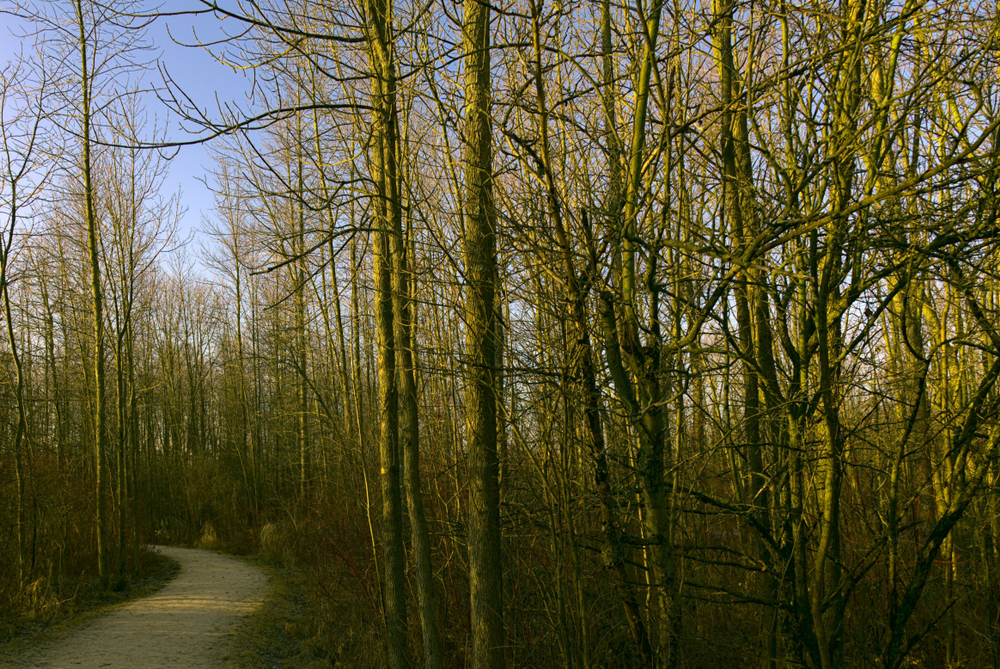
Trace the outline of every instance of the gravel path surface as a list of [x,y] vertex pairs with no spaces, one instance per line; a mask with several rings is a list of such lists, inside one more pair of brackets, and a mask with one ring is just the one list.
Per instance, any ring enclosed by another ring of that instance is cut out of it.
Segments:
[[178,561],[182,568],[176,579],[154,594],[126,605],[98,618],[64,637],[35,648],[17,660],[0,659],[1,669],[211,669],[221,666],[227,655],[228,636],[246,616],[261,604],[268,587],[268,578],[263,571],[243,561],[206,551],[161,546],[161,553]]

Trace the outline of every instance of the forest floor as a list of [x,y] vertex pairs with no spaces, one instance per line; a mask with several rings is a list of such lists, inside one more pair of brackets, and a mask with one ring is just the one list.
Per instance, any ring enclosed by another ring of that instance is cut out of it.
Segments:
[[178,562],[181,568],[177,577],[153,595],[122,605],[84,625],[33,645],[13,658],[0,658],[0,669],[66,669],[72,668],[88,669],[101,667],[137,669],[161,668],[214,669],[232,662],[232,655],[241,644],[234,644],[232,634],[247,617],[261,610],[269,589],[268,576],[263,570],[246,561],[203,550],[161,547],[161,554]]

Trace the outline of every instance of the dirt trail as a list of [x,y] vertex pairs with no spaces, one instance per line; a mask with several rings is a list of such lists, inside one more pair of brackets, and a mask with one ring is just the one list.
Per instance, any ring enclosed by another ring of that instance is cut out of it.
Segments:
[[57,640],[30,651],[18,660],[0,659],[1,669],[99,669],[212,669],[220,666],[226,657],[228,636],[246,615],[260,605],[268,589],[267,576],[259,569],[243,561],[201,550],[161,547],[161,553],[176,560],[182,565],[179,575],[161,590],[148,597],[130,603],[107,614]]

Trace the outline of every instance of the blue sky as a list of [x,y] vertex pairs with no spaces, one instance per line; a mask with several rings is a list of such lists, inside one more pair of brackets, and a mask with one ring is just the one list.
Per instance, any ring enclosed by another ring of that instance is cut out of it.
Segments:
[[[174,80],[201,108],[206,109],[214,117],[217,106],[216,97],[222,103],[233,101],[245,108],[249,79],[245,75],[219,63],[203,49],[181,46],[172,41],[170,35],[180,42],[195,43],[192,28],[203,41],[219,39],[230,26],[214,17],[203,15],[196,17],[173,17],[158,20],[148,30],[147,39],[153,50],[149,58],[167,69]],[[204,145],[182,147],[171,162],[164,188],[167,193],[175,193],[179,186],[183,193],[182,200],[187,209],[180,227],[181,239],[195,235],[194,246],[188,252],[196,252],[199,240],[196,232],[202,227],[202,218],[212,215],[213,197],[210,189],[212,162]],[[15,36],[20,28],[11,18],[4,16],[6,25],[0,27],[0,64],[5,64],[21,51],[21,39]],[[162,121],[167,115],[167,110],[153,95],[146,98],[147,111]],[[192,139],[179,129],[176,119],[171,117],[170,139],[180,141]],[[175,0],[169,4],[169,10],[175,12],[185,6],[192,8],[198,5],[192,1],[179,2]],[[151,83],[159,82],[159,74],[154,71],[150,73]]]

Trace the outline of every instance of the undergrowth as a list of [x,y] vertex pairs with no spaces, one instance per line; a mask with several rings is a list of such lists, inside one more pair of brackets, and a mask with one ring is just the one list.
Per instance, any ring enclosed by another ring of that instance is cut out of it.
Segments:
[[63,595],[57,594],[44,583],[32,584],[29,590],[37,591],[39,595],[19,609],[0,610],[0,656],[11,656],[49,636],[63,633],[120,605],[156,592],[174,578],[181,568],[178,562],[163,555],[144,550],[140,555],[141,574],[116,583],[114,588],[101,590],[98,579],[91,577],[68,580],[61,588]]
[[[257,536],[257,555],[250,560],[265,570],[271,577],[271,588],[262,607],[248,617],[234,634],[232,651],[227,659],[226,669],[318,669],[322,667],[372,669],[382,666],[382,654],[372,594],[365,591],[347,559],[324,559],[329,539],[323,531],[304,524],[294,528],[287,524],[267,524]],[[236,540],[235,545],[215,546],[231,553],[246,554],[246,546]]]

